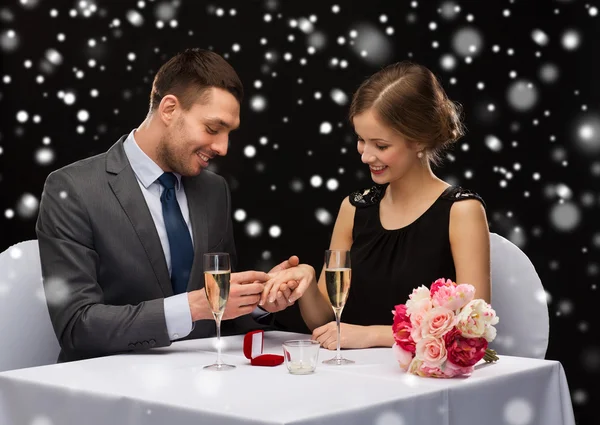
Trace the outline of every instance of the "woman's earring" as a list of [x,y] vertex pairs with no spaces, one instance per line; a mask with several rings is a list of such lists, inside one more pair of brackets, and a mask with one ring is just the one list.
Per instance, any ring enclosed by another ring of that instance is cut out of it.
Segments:
[[420,151],[417,153],[417,157],[420,159],[422,159],[424,155],[422,151]]

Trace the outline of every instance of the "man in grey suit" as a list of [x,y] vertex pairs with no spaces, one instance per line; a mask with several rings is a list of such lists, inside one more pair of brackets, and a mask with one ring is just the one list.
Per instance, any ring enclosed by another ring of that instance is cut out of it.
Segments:
[[[243,88],[235,71],[222,57],[212,52],[189,48],[172,58],[159,69],[153,83],[148,115],[138,128],[123,136],[105,153],[76,162],[50,174],[45,182],[36,229],[39,243],[45,291],[52,323],[62,349],[58,361],[68,361],[122,352],[170,345],[175,339],[207,337],[214,334],[215,325],[203,288],[203,254],[209,252],[228,252],[234,266],[236,257],[232,227],[230,193],[225,179],[205,169],[212,157],[227,154],[229,133],[238,127]],[[265,272],[249,271],[231,274],[231,290],[224,316],[223,333],[240,333],[259,326],[250,315],[257,307],[267,276]],[[266,312],[274,312],[287,308],[286,294],[280,293],[276,301],[261,306]],[[297,257],[292,257],[273,270],[298,265]]]

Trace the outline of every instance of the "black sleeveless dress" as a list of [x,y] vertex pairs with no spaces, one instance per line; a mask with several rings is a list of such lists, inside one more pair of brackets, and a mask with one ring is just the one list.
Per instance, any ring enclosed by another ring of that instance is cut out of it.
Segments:
[[474,192],[455,186],[448,187],[426,212],[409,225],[395,230],[386,230],[380,223],[380,201],[384,196],[387,185],[377,185],[365,190],[352,193],[349,198],[351,204],[356,207],[352,234],[353,242],[351,249],[352,282],[347,302],[342,314],[342,322],[360,325],[391,325],[393,321],[392,311],[397,304],[405,303],[413,289],[421,285],[430,286],[437,278],[457,279],[449,239],[449,229],[450,209],[454,202],[469,199],[476,199],[483,203],[481,197]]

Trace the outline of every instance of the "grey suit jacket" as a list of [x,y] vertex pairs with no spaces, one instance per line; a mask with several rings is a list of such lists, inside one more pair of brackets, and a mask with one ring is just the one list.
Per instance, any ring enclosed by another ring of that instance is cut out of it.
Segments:
[[[68,361],[140,349],[170,345],[164,314],[164,298],[173,295],[168,269],[157,231],[138,183],[123,149],[124,136],[105,153],[69,165],[50,174],[44,186],[36,228],[39,244],[44,284],[51,320],[61,347],[59,361]],[[204,287],[202,257],[205,252],[229,252],[235,265],[236,256],[232,228],[230,194],[224,178],[204,169],[199,175],[182,179],[188,202],[195,250],[188,291]],[[244,332],[260,326],[248,316],[223,322],[223,334]],[[215,334],[215,323],[211,320],[197,321],[189,338],[209,337]]]

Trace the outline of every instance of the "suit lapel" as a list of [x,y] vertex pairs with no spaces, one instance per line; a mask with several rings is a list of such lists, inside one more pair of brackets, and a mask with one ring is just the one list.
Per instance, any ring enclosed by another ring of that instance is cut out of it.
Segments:
[[164,254],[158,234],[153,220],[134,173],[124,152],[123,143],[127,136],[123,136],[107,153],[107,165],[108,181],[112,190],[135,230],[144,248],[151,266],[165,297],[173,295],[173,291]]
[[203,268],[203,254],[208,250],[207,243],[208,226],[207,219],[207,212],[202,191],[201,178],[197,177],[184,177],[182,180],[188,205],[192,229],[194,245],[194,259],[189,282],[188,283],[188,291],[202,288],[204,287]]

